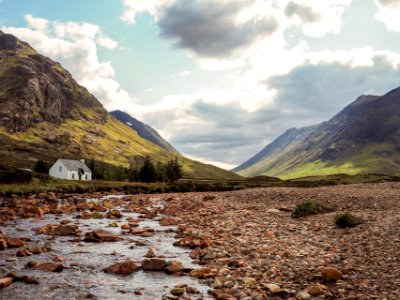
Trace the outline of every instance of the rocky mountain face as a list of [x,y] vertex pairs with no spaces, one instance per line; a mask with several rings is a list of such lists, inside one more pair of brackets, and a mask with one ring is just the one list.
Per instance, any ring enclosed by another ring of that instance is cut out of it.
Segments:
[[[13,133],[27,130],[32,124],[44,121],[56,123],[62,118],[83,119],[103,124],[107,118],[107,113],[98,100],[83,87],[78,85],[69,72],[62,68],[61,65],[39,54],[26,43],[22,42],[12,35],[0,32],[0,73],[1,77],[0,86],[0,125],[4,126],[8,131]],[[80,109],[89,109],[93,113],[91,118]]]
[[[140,163],[145,156],[150,156],[152,160],[164,162],[178,155],[184,169],[185,176],[193,178],[239,178],[236,174],[180,156],[173,147],[167,143],[150,127],[144,124],[137,124],[131,127],[119,121],[107,112],[98,100],[72,78],[71,74],[59,64],[41,55],[26,43],[21,41],[12,35],[0,32],[0,168],[11,169],[31,169],[39,159],[51,164],[60,157],[74,159],[85,158],[89,160],[93,159],[103,165],[125,167]],[[139,130],[144,137],[140,137]]]
[[161,136],[155,129],[124,112],[119,110],[109,112],[113,116],[118,120],[131,128],[137,132],[139,136],[159,146],[167,151],[171,153],[178,154],[178,151]]
[[234,170],[244,176],[268,175],[286,178],[343,173],[352,174],[367,173],[390,174],[399,174],[400,170],[400,87],[380,97],[371,95],[361,96],[327,122],[312,127],[289,130],[269,145],[254,157]]

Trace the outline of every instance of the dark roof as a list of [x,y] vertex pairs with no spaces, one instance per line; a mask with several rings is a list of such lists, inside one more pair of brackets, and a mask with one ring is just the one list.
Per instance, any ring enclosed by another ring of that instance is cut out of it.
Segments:
[[67,168],[68,171],[74,171],[78,172],[80,168],[84,170],[84,172],[88,172],[91,173],[91,171],[86,164],[81,161],[75,160],[63,159],[59,159],[63,165]]

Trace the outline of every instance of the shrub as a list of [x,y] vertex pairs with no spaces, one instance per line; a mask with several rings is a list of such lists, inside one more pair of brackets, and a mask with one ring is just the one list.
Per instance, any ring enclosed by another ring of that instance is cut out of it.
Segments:
[[340,228],[352,228],[365,222],[359,217],[353,215],[352,213],[348,212],[343,212],[338,214],[337,214],[334,219],[335,224]]
[[297,205],[293,213],[292,214],[292,218],[297,218],[312,215],[330,212],[334,210],[331,208],[318,203],[315,201],[311,200],[307,200]]
[[48,174],[49,172],[49,167],[47,163],[41,160],[38,160],[34,167],[33,171],[43,174]]

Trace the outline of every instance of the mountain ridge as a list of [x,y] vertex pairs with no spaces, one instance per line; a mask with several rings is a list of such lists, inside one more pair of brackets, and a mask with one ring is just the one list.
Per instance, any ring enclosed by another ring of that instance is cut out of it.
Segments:
[[261,175],[276,176],[286,179],[307,176],[330,175],[340,173],[352,174],[369,173],[378,173],[392,175],[400,172],[400,109],[400,88],[396,88],[382,96],[363,95],[347,106],[328,121],[309,127],[313,129],[306,134],[301,142],[296,144],[293,139],[289,139],[285,147],[274,148],[274,153],[266,151],[283,139],[288,139],[288,133],[286,132],[254,156],[258,160],[248,160],[233,170],[244,176],[256,176]]
[[[178,155],[170,152],[143,138],[133,129],[119,121],[107,112],[98,100],[74,80],[70,73],[59,64],[35,51],[30,45],[9,34],[0,31],[0,164],[2,168],[13,169],[32,169],[38,159],[51,163],[60,157],[74,159],[83,158],[101,163],[103,167],[108,166],[128,168],[132,164],[139,164],[146,155],[155,161],[164,162]],[[183,165],[185,176],[192,178],[241,178],[237,175],[211,165],[204,164],[179,155],[179,159]]]
[[127,113],[120,110],[110,111],[110,115],[111,115],[121,122],[132,128],[134,130],[143,138],[159,146],[169,152],[175,154],[179,154],[179,152],[159,134],[155,129],[148,125],[138,120]]

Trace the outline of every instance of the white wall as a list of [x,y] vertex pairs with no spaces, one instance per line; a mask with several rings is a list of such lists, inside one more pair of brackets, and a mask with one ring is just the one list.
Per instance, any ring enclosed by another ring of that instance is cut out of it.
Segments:
[[[78,172],[72,171],[68,171],[66,167],[62,164],[60,160],[57,160],[55,164],[51,167],[49,171],[49,175],[56,178],[68,180],[79,180],[79,177]],[[92,174],[88,172],[85,172],[82,176],[81,180],[86,181],[88,181],[92,180]],[[89,179],[86,179],[86,175],[87,177]]]
[[70,177],[70,175],[66,168],[61,162],[60,160],[57,160],[55,164],[50,168],[49,173],[50,176],[61,179],[66,179],[70,180],[69,175]]

